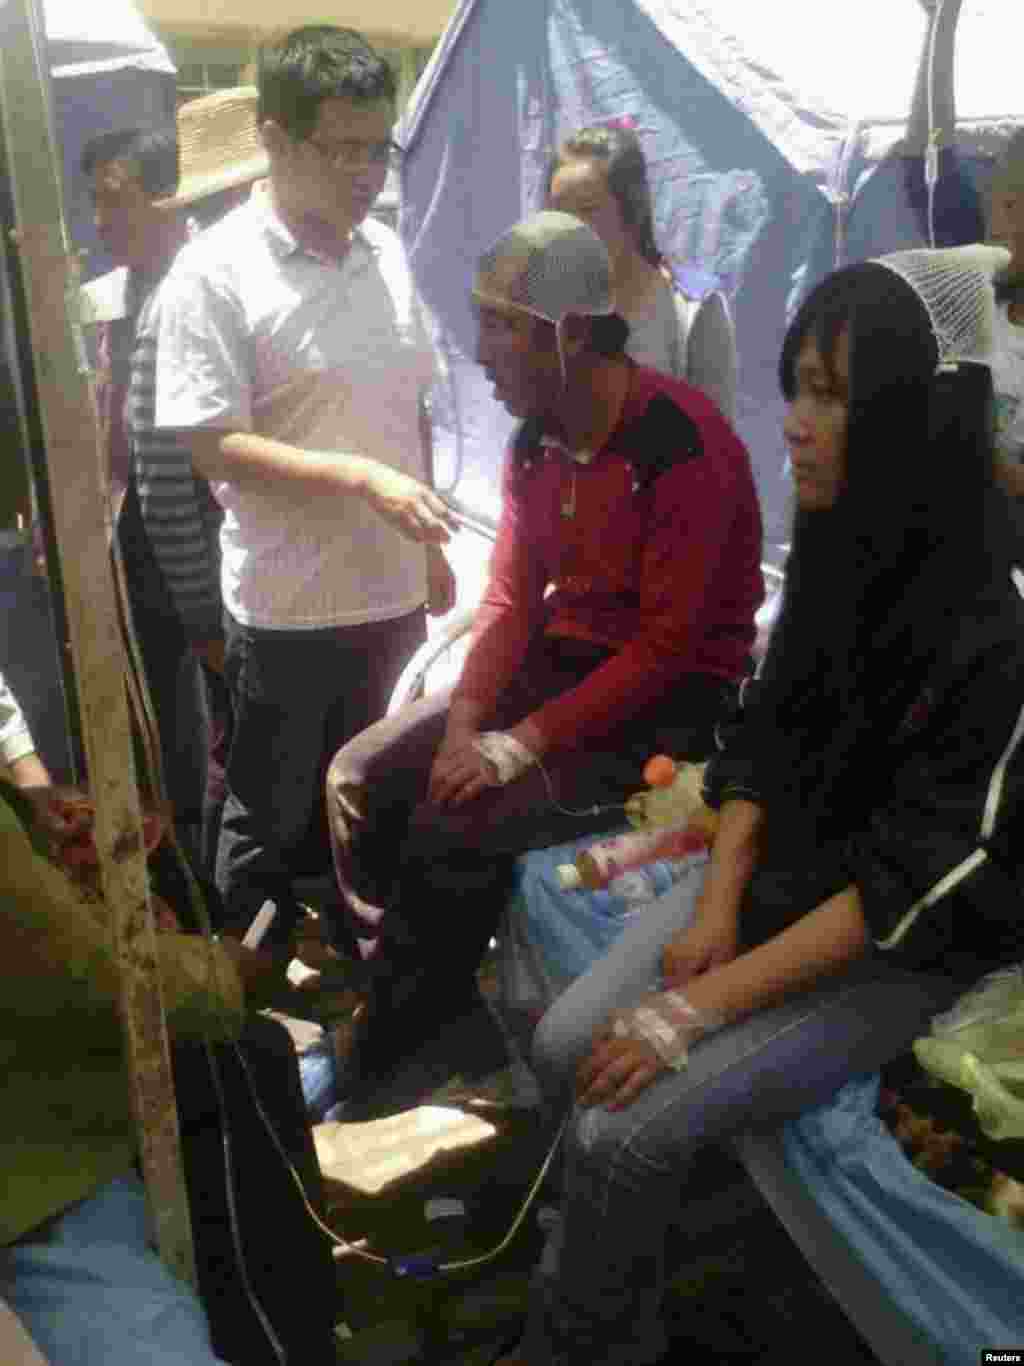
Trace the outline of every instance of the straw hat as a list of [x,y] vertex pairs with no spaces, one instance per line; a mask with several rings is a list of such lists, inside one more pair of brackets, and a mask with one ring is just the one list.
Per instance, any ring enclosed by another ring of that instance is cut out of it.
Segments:
[[269,161],[258,134],[256,116],[258,92],[255,86],[241,86],[214,92],[181,105],[177,115],[180,169],[179,187],[173,202],[183,205],[257,179],[268,174]]

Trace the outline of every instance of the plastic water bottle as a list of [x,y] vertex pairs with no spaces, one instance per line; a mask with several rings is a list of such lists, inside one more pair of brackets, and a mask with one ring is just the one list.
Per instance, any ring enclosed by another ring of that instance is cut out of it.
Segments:
[[647,904],[666,892],[677,882],[683,878],[692,866],[692,859],[661,859],[625,871],[608,883],[607,892],[624,902],[627,910]]

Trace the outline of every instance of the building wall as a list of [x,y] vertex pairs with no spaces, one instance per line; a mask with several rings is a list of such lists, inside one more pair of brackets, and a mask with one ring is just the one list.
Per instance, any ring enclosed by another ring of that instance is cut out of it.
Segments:
[[[218,90],[254,80],[258,46],[257,42],[235,43],[215,43],[191,39],[186,35],[163,33],[161,38],[177,68],[179,103]],[[430,55],[431,49],[415,47],[400,48],[379,46],[377,50],[388,60],[394,69],[398,83],[399,113],[403,108]]]

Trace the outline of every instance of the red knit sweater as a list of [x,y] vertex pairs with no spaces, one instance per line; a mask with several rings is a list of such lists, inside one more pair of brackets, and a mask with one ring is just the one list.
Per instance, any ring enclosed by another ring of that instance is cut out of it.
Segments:
[[747,450],[709,399],[689,385],[635,365],[620,422],[589,465],[580,465],[562,452],[543,447],[539,432],[521,432],[506,461],[503,507],[488,585],[475,623],[473,640],[456,692],[489,710],[521,665],[533,632],[600,643],[616,652],[580,683],[530,716],[548,748],[574,747],[603,734],[667,693],[683,675],[701,674],[736,680],[744,673],[755,633],[753,616],[762,599],[760,513]]

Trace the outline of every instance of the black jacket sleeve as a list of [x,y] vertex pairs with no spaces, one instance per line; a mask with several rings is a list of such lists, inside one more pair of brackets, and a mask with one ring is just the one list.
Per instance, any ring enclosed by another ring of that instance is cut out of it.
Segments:
[[763,786],[759,779],[764,745],[760,739],[764,707],[764,684],[754,677],[742,684],[734,711],[719,724],[716,734],[719,752],[710,759],[705,772],[703,797],[709,806],[718,809],[728,800],[743,799],[757,803],[762,800]]
[[[872,937],[879,949],[911,965],[948,970],[954,957],[1000,963],[1024,956],[1024,927],[1020,907],[1020,854],[1015,855],[1009,833],[1024,815],[1024,745],[1009,753],[1024,697],[1024,654],[1019,639],[1010,639],[969,653],[956,676],[937,677],[909,710],[891,744],[893,764],[887,773],[879,773],[878,799],[863,827],[849,836],[844,853],[850,881],[857,886]],[[992,837],[984,841],[981,830],[995,772],[1001,764],[1004,770],[998,814]]]

